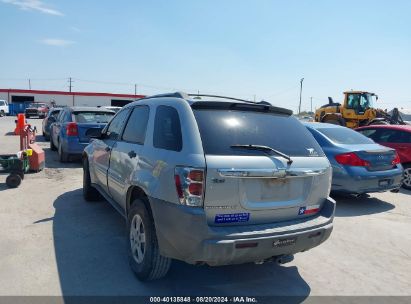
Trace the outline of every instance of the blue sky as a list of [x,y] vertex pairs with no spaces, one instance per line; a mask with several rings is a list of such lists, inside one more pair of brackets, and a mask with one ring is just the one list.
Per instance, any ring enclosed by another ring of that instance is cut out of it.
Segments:
[[169,1],[165,0],[139,1],[103,1],[0,0],[1,39],[0,64],[0,88],[28,88],[28,78],[32,79],[32,89],[46,89],[67,90],[67,77],[74,77],[73,90],[134,93],[134,83],[138,84],[138,93],[149,94],[175,90],[231,95],[237,97],[265,99],[277,105],[297,110],[300,78],[304,77],[303,94],[303,109],[309,109],[312,95],[314,107],[326,103],[329,95],[340,102],[343,90],[360,89],[376,92],[380,97],[380,108],[404,107],[411,108],[410,82],[411,76],[411,1],[366,1],[341,1],[325,0],[307,1],[245,0]]

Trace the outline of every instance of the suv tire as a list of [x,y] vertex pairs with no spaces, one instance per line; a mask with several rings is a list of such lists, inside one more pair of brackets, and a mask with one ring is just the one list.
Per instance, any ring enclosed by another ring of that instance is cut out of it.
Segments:
[[56,146],[55,146],[52,138],[50,138],[50,150],[55,151],[57,150]]
[[96,201],[100,199],[101,198],[100,194],[97,189],[96,189],[91,185],[91,181],[89,169],[89,165],[86,157],[84,160],[83,158],[83,196],[86,201]]
[[152,218],[145,206],[145,203],[148,203],[147,199],[135,199],[132,204],[128,216],[127,234],[129,258],[130,266],[135,273],[139,280],[144,281],[159,279],[166,275],[171,265],[171,259],[163,256],[160,253],[154,225]]
[[69,158],[69,156],[65,151],[64,153],[63,148],[61,143],[60,141],[58,147],[59,161],[63,163],[68,162]]
[[406,164],[408,165],[403,165],[404,167],[404,180],[402,186],[404,189],[411,190],[411,164]]
[[4,110],[1,110],[0,113],[0,117],[6,116],[5,115],[5,114]]

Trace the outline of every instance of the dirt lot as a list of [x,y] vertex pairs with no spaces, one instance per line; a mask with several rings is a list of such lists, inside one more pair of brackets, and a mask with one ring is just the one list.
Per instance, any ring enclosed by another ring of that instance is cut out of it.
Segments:
[[[297,295],[304,298],[310,295],[411,295],[411,192],[373,194],[368,198],[358,199],[337,197],[337,210],[334,230],[328,242],[308,252],[298,254],[293,262],[282,267],[273,264],[233,266],[216,268],[191,266],[178,262],[174,263],[168,277],[159,281],[142,284],[136,279],[129,268],[126,253],[125,225],[120,215],[106,202],[88,203],[83,200],[81,191],[82,183],[82,170],[79,163],[59,164],[56,153],[49,150],[49,143],[39,140],[46,153],[46,169],[40,173],[27,175],[19,189],[7,189],[4,175],[0,176],[0,295],[165,295],[172,296],[195,295]],[[18,148],[18,137],[6,135],[14,129],[14,117],[0,118],[0,153],[15,152]],[[29,119],[32,123],[41,131],[41,120]]]

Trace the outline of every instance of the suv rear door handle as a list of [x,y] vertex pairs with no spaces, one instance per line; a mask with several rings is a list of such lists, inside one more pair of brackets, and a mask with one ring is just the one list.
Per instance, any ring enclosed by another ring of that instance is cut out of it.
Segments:
[[131,158],[135,158],[137,155],[134,151],[130,151],[128,154],[129,157]]

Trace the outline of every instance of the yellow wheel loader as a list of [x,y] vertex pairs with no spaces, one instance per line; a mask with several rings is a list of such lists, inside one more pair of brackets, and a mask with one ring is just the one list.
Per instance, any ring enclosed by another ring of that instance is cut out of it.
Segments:
[[315,117],[315,121],[319,122],[335,124],[351,128],[355,128],[366,125],[379,124],[405,124],[402,119],[397,108],[394,109],[391,115],[385,111],[380,109],[374,108],[374,104],[378,100],[378,96],[374,93],[363,91],[349,91],[344,93],[344,100],[343,104],[335,103],[330,96],[329,99],[329,103],[316,110]]

